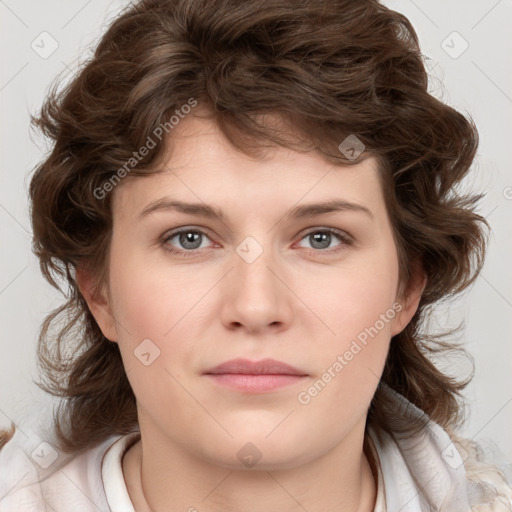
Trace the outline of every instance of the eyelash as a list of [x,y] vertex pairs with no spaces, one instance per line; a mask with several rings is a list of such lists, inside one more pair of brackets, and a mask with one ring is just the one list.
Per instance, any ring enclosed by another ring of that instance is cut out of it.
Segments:
[[[339,239],[341,243],[340,245],[330,249],[316,249],[312,248],[308,250],[318,253],[324,253],[329,254],[336,253],[346,247],[352,245],[354,241],[351,236],[344,232],[331,228],[316,228],[305,233],[299,241],[300,241],[312,234],[321,233],[326,233],[330,235],[333,235]],[[162,244],[166,250],[174,254],[186,257],[196,256],[201,249],[185,250],[181,250],[173,248],[168,244],[170,240],[183,233],[197,233],[208,238],[208,233],[201,229],[195,228],[180,228],[164,235],[162,239]]]

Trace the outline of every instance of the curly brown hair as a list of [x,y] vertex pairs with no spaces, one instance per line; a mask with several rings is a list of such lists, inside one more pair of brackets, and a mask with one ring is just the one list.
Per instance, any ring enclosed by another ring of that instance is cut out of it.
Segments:
[[[478,134],[472,119],[428,94],[428,79],[416,33],[406,17],[372,0],[150,0],[143,0],[122,12],[112,23],[89,60],[65,88],[53,87],[34,123],[52,142],[52,151],[36,169],[30,185],[34,248],[44,275],[53,286],[67,286],[67,302],[48,316],[41,329],[38,351],[42,388],[63,399],[55,413],[55,429],[63,452],[80,452],[115,434],[124,434],[137,429],[136,401],[123,367],[118,345],[104,338],[75,281],[76,268],[88,268],[102,284],[108,276],[108,252],[112,229],[111,193],[100,198],[97,193],[165,121],[192,97],[211,114],[231,144],[252,155],[264,144],[277,144],[303,151],[317,151],[338,165],[350,165],[359,161],[345,158],[337,147],[348,135],[355,134],[365,147],[364,155],[377,157],[399,257],[401,287],[405,290],[418,264],[424,269],[427,280],[417,312],[404,330],[393,338],[381,380],[409,400],[448,430],[462,422],[462,390],[470,378],[460,381],[441,372],[432,362],[431,354],[461,347],[425,332],[424,323],[435,303],[466,288],[476,277],[483,263],[488,225],[474,210],[481,195],[462,194],[458,186],[469,170],[478,146]],[[410,429],[386,410],[387,395],[379,385],[370,408],[366,425],[387,430]],[[143,157],[124,179],[152,172],[172,141],[172,132]],[[266,114],[277,114],[294,129],[286,133],[266,121]]]

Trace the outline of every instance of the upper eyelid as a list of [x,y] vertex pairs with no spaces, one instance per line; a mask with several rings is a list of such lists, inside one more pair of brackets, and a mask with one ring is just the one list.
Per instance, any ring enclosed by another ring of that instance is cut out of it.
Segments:
[[[348,244],[352,245],[354,241],[354,237],[350,234],[344,230],[337,229],[333,228],[329,228],[325,227],[326,228],[313,228],[307,231],[300,237],[298,241],[302,240],[309,235],[316,232],[327,232],[332,235],[337,236],[342,243],[343,244]],[[326,250],[322,252],[327,252]]]
[[193,227],[184,226],[184,227],[177,228],[166,231],[162,236],[162,239],[167,240],[176,236],[184,232],[198,232],[211,238],[210,231],[205,228]]

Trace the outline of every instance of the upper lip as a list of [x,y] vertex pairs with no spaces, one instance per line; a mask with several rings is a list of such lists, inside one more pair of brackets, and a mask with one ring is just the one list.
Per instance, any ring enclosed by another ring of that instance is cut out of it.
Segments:
[[274,375],[278,374],[285,375],[296,375],[303,376],[308,374],[296,368],[283,362],[268,358],[258,361],[251,361],[246,359],[238,358],[236,359],[230,360],[216,366],[206,371],[205,374],[236,374],[259,375]]

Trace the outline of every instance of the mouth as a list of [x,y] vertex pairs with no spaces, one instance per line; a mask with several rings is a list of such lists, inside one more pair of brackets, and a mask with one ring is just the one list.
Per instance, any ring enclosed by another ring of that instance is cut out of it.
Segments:
[[274,391],[297,383],[303,380],[308,374],[294,367],[282,362],[271,359],[264,359],[260,361],[253,362],[245,359],[235,359],[223,363],[206,371],[203,375],[209,378],[217,384],[221,386],[248,393],[261,393]]

